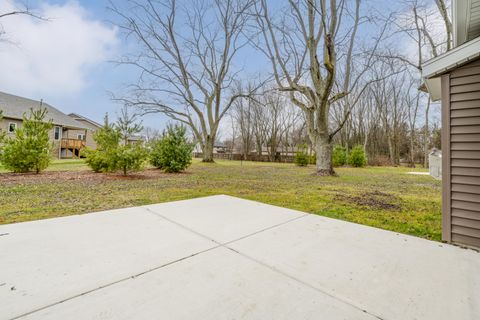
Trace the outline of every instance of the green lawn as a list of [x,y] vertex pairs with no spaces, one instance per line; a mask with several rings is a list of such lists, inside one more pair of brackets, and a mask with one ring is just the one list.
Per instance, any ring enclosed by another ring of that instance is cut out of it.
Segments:
[[218,194],[226,194],[368,225],[440,241],[441,233],[441,183],[427,176],[405,174],[412,168],[372,167],[362,169],[352,168],[337,168],[338,177],[312,177],[313,167],[300,168],[290,164],[281,164],[226,161],[218,161],[214,164],[205,164],[196,160],[185,174],[164,174],[152,169],[140,176],[125,178],[109,175],[91,173],[81,160],[56,161],[46,172],[39,175],[16,176],[11,174],[0,174],[0,223],[9,223],[133,206]]
[[[82,159],[65,159],[63,160],[54,160],[52,164],[45,170],[47,171],[71,171],[90,170],[89,168]],[[4,173],[8,172],[0,163],[0,173]]]

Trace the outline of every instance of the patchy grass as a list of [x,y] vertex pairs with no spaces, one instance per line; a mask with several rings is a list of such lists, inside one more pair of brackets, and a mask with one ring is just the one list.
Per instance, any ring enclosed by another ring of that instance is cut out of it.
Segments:
[[[63,159],[61,160],[54,160],[50,166],[45,170],[48,171],[73,171],[86,170],[90,170],[88,166],[85,163],[83,159]],[[0,163],[0,173],[4,173],[8,172]]]
[[297,167],[291,164],[280,164],[230,161],[219,161],[214,164],[205,164],[195,160],[187,172],[179,174],[166,174],[154,169],[150,169],[141,174],[126,178],[118,176],[92,173],[81,160],[55,161],[49,170],[62,172],[46,172],[39,175],[24,175],[0,174],[0,223],[9,223],[133,206],[219,194],[226,194],[308,212],[435,240],[441,240],[441,183],[428,176],[406,174],[410,171],[422,171],[422,169],[383,167],[355,168],[337,168],[338,177],[318,177],[312,175],[313,167]]

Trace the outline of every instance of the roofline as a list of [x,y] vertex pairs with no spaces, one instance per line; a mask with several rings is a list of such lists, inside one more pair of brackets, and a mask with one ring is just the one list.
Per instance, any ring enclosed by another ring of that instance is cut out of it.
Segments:
[[450,70],[459,66],[467,63],[480,57],[480,37],[465,43],[441,55],[431,59],[425,62],[422,67],[422,76],[427,79],[435,77],[440,75]]
[[[56,123],[52,121],[52,124],[55,126],[59,126],[71,129],[81,130],[85,130],[89,128],[78,126],[73,126],[60,123]],[[9,119],[23,121],[23,118],[19,117],[5,116],[1,117],[5,120],[5,119]],[[49,119],[52,120],[54,119]]]
[[71,117],[73,116],[79,118],[88,122],[100,128],[103,126],[98,123],[84,116],[80,115],[76,113],[71,113],[67,115]]

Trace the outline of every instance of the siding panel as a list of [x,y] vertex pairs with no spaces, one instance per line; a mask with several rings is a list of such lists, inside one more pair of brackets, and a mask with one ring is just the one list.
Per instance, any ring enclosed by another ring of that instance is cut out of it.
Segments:
[[470,202],[480,203],[480,197],[478,194],[461,192],[452,192],[452,200],[457,200],[461,201]]
[[466,227],[462,226],[452,225],[452,233],[461,235],[465,235],[471,237],[478,238],[476,239],[480,240],[479,234],[480,236],[480,230],[476,229],[477,228]]
[[480,117],[470,117],[468,118],[452,118],[451,121],[451,125],[454,126],[477,125],[479,125],[480,123]]
[[443,207],[443,224],[444,230],[442,238],[461,243],[480,247],[480,59],[479,59],[453,71],[447,76],[442,77],[442,117],[447,118],[442,120],[443,131],[441,136],[448,135],[442,141],[444,156],[444,176]]
[[480,247],[480,239],[475,237],[471,237],[459,234],[453,234],[452,237],[452,241],[472,246],[479,247]]
[[472,193],[476,195],[476,197],[480,198],[480,186],[476,186],[457,184],[452,184],[452,191],[457,192]]
[[472,176],[460,176],[452,175],[451,179],[451,183],[455,183],[472,185],[476,185],[476,186],[480,185],[480,177]]
[[475,83],[480,83],[480,75],[472,75],[468,76],[465,76],[456,78],[452,78],[450,82],[451,86],[461,85]]
[[469,108],[471,109],[466,109],[452,110],[451,113],[451,117],[453,118],[472,117],[480,117],[480,108]]
[[453,142],[480,142],[480,133],[473,133],[471,134],[456,134],[452,135],[451,140]]
[[471,151],[475,151],[480,150],[480,142],[463,142],[465,143],[459,142],[453,142],[451,145],[451,150],[456,150]]
[[451,155],[452,159],[475,159],[479,160],[480,158],[480,151],[475,151],[477,150],[471,151],[467,150],[465,151],[452,151]]
[[451,93],[465,93],[478,91],[480,87],[480,83],[474,83],[470,84],[466,84],[462,85],[454,86],[451,88]]
[[480,125],[475,125],[471,126],[456,126],[451,128],[451,133],[454,134],[463,134],[480,133]]
[[458,209],[452,209],[452,217],[459,217],[468,219],[472,220],[476,220],[480,221],[480,212],[471,211]]
[[453,225],[467,227],[475,229],[480,230],[480,221],[478,220],[467,219],[459,217],[452,217],[452,223]]
[[480,212],[480,205],[479,203],[469,202],[464,201],[452,200],[452,208],[460,209],[464,210]]
[[452,167],[451,170],[451,174],[454,175],[460,176],[463,175],[469,176],[480,177],[480,168],[470,168],[456,167]]
[[474,92],[451,94],[451,100],[452,102],[459,101],[476,100],[480,100],[480,91],[476,91]]
[[477,74],[480,74],[480,66],[471,66],[473,67],[465,68],[460,68],[453,72],[452,73],[452,78],[456,78],[465,76],[469,76]]

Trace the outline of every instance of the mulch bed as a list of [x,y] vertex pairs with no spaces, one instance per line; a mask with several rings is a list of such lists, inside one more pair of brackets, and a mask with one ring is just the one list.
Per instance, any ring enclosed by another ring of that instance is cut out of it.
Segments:
[[[83,182],[102,182],[116,180],[145,180],[172,177],[173,174],[169,174],[156,169],[148,169],[141,172],[133,173],[126,176],[116,173],[96,173],[90,170],[74,171],[46,171],[38,174],[32,173],[0,173],[0,184],[14,184],[37,183],[63,182],[80,180]],[[187,173],[179,173],[182,174],[189,174]]]

